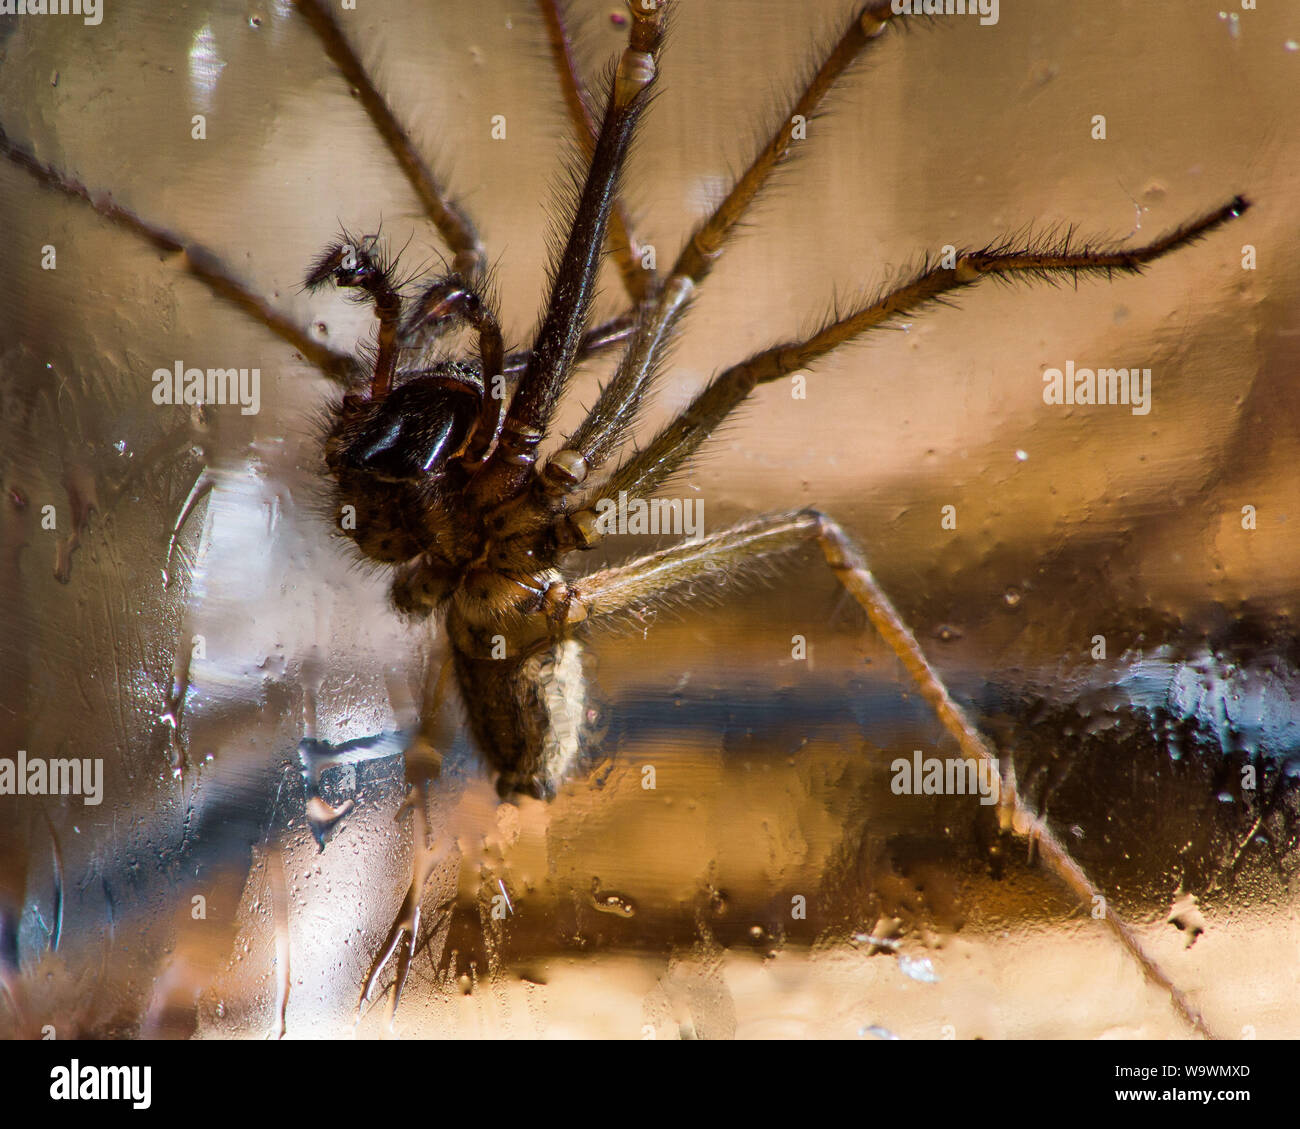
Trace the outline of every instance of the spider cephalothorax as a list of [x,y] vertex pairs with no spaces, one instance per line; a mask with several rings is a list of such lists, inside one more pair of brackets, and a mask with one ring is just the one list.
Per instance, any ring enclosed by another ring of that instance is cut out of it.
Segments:
[[[482,539],[464,497],[469,476],[463,460],[484,411],[485,390],[482,365],[431,356],[429,347],[460,317],[476,319],[480,298],[455,275],[438,280],[412,301],[403,301],[404,282],[396,277],[396,265],[377,235],[358,238],[345,233],[310,268],[304,286],[312,291],[331,283],[350,292],[356,301],[373,303],[380,326],[380,341],[367,355],[370,372],[366,385],[343,396],[330,410],[323,443],[326,467],[336,487],[332,509],[337,528],[368,560],[397,568],[391,592],[397,609],[415,616],[427,616],[448,597],[460,573],[481,548]],[[398,356],[411,361],[411,367],[395,373]]]

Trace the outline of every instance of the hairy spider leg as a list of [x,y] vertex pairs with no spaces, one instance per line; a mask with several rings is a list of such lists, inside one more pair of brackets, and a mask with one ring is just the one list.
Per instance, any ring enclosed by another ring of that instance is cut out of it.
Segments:
[[657,74],[657,56],[663,39],[664,5],[633,5],[629,44],[623,52],[610,87],[605,114],[562,253],[555,265],[547,308],[527,366],[509,406],[497,446],[470,484],[471,495],[479,504],[509,500],[523,491],[533,478],[537,446],[548,432],[552,416],[575,368],[594,296],[607,224],[627,150]]
[[[631,343],[619,367],[580,426],[564,443],[564,448],[579,453],[589,471],[601,465],[626,436],[651,385],[673,327],[708,276],[756,198],[770,182],[773,174],[789,157],[798,122],[814,115],[832,86],[881,34],[895,17],[888,0],[877,0],[863,6],[828,52],[782,122],[714,211],[699,224],[687,241],[659,291],[654,304],[642,310]],[[544,485],[548,492],[560,493],[566,484],[564,477],[544,474]]]
[[12,141],[0,126],[0,153],[32,176],[43,186],[86,204],[101,217],[141,238],[160,252],[170,256],[179,255],[182,269],[205,285],[217,296],[231,303],[293,347],[306,359],[332,379],[345,381],[350,379],[357,369],[352,356],[338,352],[314,340],[303,330],[245,287],[219,257],[202,245],[178,236],[122,207],[105,194],[93,193],[77,180],[42,162]]
[[[1241,215],[1250,207],[1245,199],[1237,197],[1212,211],[1177,227],[1148,244],[1136,248],[1072,246],[1068,236],[1058,244],[1012,248],[1002,246],[958,254],[952,267],[932,266],[924,268],[909,281],[847,315],[829,322],[805,340],[777,345],[756,354],[716,376],[673,421],[666,425],[645,448],[616,469],[599,493],[615,496],[621,489],[636,497],[657,488],[696,451],[702,442],[760,384],[772,382],[807,367],[839,346],[928,306],[945,303],[951,294],[986,279],[1062,282],[1093,276],[1109,279],[1118,274],[1138,274],[1152,262],[1203,237]],[[594,518],[588,497],[573,523],[587,529]]]
[[[560,0],[536,0],[547,32],[548,42],[567,111],[587,163],[593,159],[598,127],[591,110],[591,98],[579,72],[568,27],[565,6]],[[658,280],[655,268],[642,266],[639,255],[640,245],[634,234],[632,221],[625,203],[621,198],[616,198],[611,211],[606,238],[606,249],[616,264],[624,288],[635,308],[655,291]]]
[[453,270],[473,279],[483,271],[486,259],[474,225],[466,213],[450,199],[400,123],[349,43],[333,13],[323,0],[295,0],[297,8],[319,40],[326,53],[356,94],[378,133],[394,157],[420,201],[428,218],[432,221],[453,254]]
[[498,537],[544,529],[565,507],[564,496],[581,488],[629,434],[663,361],[665,349],[686,310],[757,197],[770,182],[772,175],[791,155],[798,122],[815,114],[828,92],[862,52],[880,36],[895,16],[888,0],[874,0],[859,11],[823,59],[772,136],[733,185],[727,195],[691,234],[673,267],[652,298],[638,307],[628,346],[612,378],[603,387],[595,404],[578,427],[542,468],[534,497],[522,498],[495,526]]
[[[953,699],[897,610],[872,575],[863,556],[841,525],[815,509],[759,518],[694,542],[676,546],[576,580],[569,585],[570,599],[593,625],[663,599],[674,587],[706,579],[740,581],[766,558],[788,554],[816,542],[839,582],[864,609],[873,627],[895,654],[964,756],[974,762],[987,761],[997,767],[996,757],[962,707]],[[1026,806],[1018,795],[1013,774],[1003,775],[998,809],[1002,827],[1028,840],[1050,872],[1089,910],[1096,904],[1097,889],[1049,826]],[[1149,954],[1131,927],[1109,907],[1103,920],[1136,961],[1147,979],[1168,994],[1174,1007],[1197,1033],[1212,1037],[1204,1018]]]

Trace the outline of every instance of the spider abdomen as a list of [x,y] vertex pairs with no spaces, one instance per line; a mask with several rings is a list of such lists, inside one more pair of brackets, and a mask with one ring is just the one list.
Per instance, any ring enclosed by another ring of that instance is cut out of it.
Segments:
[[567,637],[523,655],[493,660],[472,657],[455,650],[455,671],[475,742],[497,774],[497,791],[504,799],[519,794],[545,799],[553,798],[560,783],[580,764],[589,749],[595,713],[590,703],[581,642]]

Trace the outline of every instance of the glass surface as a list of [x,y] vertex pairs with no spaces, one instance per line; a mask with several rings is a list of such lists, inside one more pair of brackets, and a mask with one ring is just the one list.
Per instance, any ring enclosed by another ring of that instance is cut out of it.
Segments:
[[[648,436],[715,373],[955,249],[1054,230],[1140,243],[1244,193],[1252,211],[1136,277],[1061,286],[984,284],[835,353],[805,375],[760,389],[667,493],[702,501],[706,534],[757,515],[816,505],[844,525],[939,673],[1098,891],[1217,1035],[1300,1036],[1297,990],[1300,733],[1298,653],[1300,265],[1294,223],[1300,26],[1276,4],[1227,18],[1183,3],[1003,3],[996,25],[956,16],[882,42],[840,84],[697,298],[639,435]],[[0,1030],[256,1037],[275,1031],[286,967],[288,1036],[352,1035],[361,987],[410,879],[400,737],[415,723],[424,669],[446,655],[442,632],[404,623],[389,607],[383,575],[358,566],[328,524],[317,421],[337,387],[284,342],[185,273],[180,262],[0,160],[7,287],[0,309],[0,758],[102,758],[103,798],[0,796],[0,886],[19,947]],[[409,1037],[1186,1037],[1192,1028],[1107,928],[972,796],[896,794],[896,760],[957,754],[900,664],[812,548],[725,598],[685,599],[616,634],[591,634],[591,674],[604,702],[608,763],[549,802],[499,803],[485,763],[461,733],[431,798],[431,832],[452,848],[424,891],[421,948],[390,1030]],[[106,0],[103,23],[0,16],[0,123],[11,142],[153,224],[215,252],[248,288],[330,347],[349,353],[373,331],[371,314],[335,293],[303,294],[303,272],[339,228],[387,232],[414,265],[436,266],[444,247],[356,99],[287,0],[174,4]],[[572,140],[538,12],[522,0],[362,3],[339,19],[398,116],[481,230],[510,347],[526,347],[544,300],[548,232]],[[846,1],[712,0],[678,6],[656,100],[631,158],[623,192],[661,271],[789,106],[800,80],[856,8]],[[259,411],[154,404],[152,373],[175,365],[259,369]],[[1151,369],[1150,408],[1045,404],[1043,373],[1067,365]],[[328,803],[355,802],[319,851],[305,817],[302,740],[349,746],[320,782]],[[628,35],[610,2],[571,5],[583,73],[594,83]],[[584,367],[563,408],[557,435],[575,426],[611,366]],[[573,567],[576,572],[659,548],[666,540],[626,535]],[[390,1032],[386,998],[362,1007],[359,1036]],[[597,315],[622,308],[618,277],[607,265]]]

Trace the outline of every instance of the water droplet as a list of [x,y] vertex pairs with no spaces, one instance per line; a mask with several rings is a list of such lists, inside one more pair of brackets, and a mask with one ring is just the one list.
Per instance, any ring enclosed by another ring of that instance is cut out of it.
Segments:
[[629,918],[635,915],[636,911],[635,903],[630,899],[616,893],[600,890],[599,878],[594,878],[592,882],[592,905],[600,912]]
[[897,940],[868,933],[857,933],[852,936],[853,941],[870,945],[877,949],[896,952],[900,946],[900,942]]
[[1022,594],[1018,588],[1012,586],[1007,588],[1004,594],[1004,598],[1006,605],[1013,608],[1019,605],[1022,599]]
[[215,36],[210,25],[206,25],[193,36],[188,57],[190,83],[194,100],[199,109],[207,109],[212,104],[212,97],[221,74],[226,65],[217,48]]
[[898,965],[903,973],[913,979],[925,983],[937,983],[942,978],[934,971],[930,957],[912,958],[900,952],[897,956]]

